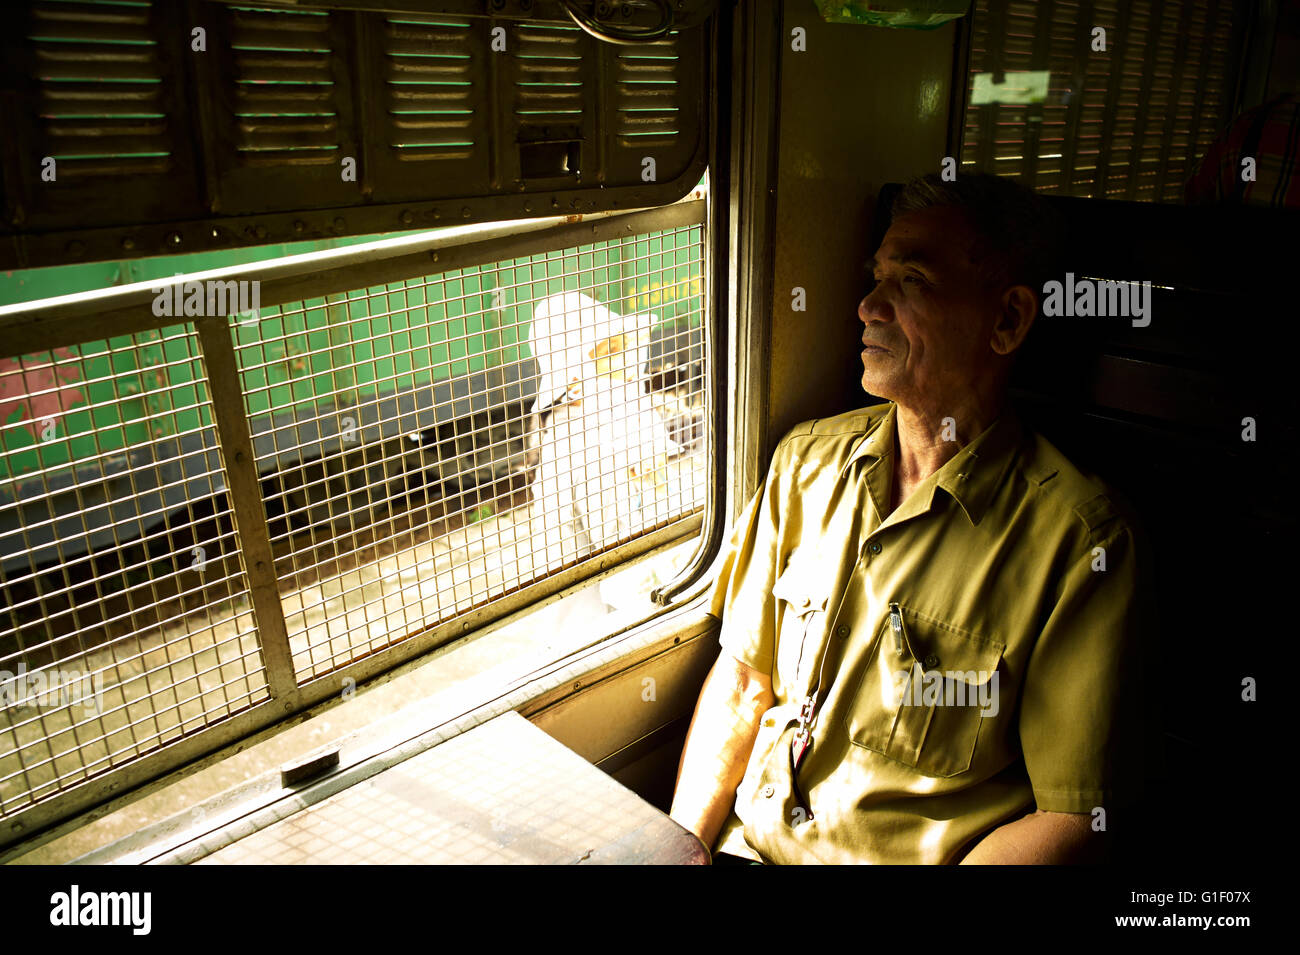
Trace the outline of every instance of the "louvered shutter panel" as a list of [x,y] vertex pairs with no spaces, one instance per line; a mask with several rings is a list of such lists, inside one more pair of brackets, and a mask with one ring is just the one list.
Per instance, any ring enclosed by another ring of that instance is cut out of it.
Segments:
[[351,45],[347,32],[348,17],[325,11],[272,11],[205,3],[210,24],[208,58],[196,54],[195,66],[202,69],[200,88],[213,90],[212,124],[204,131],[213,138],[216,214],[247,215],[290,209],[346,206],[358,200],[358,183],[343,181],[341,159],[349,156],[360,162],[349,81]]
[[[973,98],[977,75],[987,74],[1012,86],[1023,85],[1029,73],[1050,72],[1046,102],[1025,104],[1000,102],[968,105],[961,150],[961,165],[1019,179],[1039,191],[1087,197],[1168,202],[1181,202],[1183,185],[1219,132],[1229,120],[1242,30],[1242,10],[1230,0],[1044,0],[1039,3],[977,0],[972,14],[969,91]],[[1105,30],[1106,52],[1093,50],[1095,28]]]
[[[4,44],[8,94],[0,101],[12,144],[3,157],[3,220],[0,224],[0,268],[89,261],[662,204],[681,197],[698,183],[706,165],[712,0],[673,4],[677,27],[657,41],[623,46],[600,42],[575,26],[555,0],[536,0],[527,20],[436,12],[437,2],[393,0],[383,12],[332,7],[329,1],[272,7],[214,0],[28,0]],[[56,182],[41,181],[41,159],[49,155],[59,164]],[[191,49],[193,29],[205,30],[206,51]],[[449,0],[449,9],[478,6]]]
[[[184,111],[182,88],[165,80],[183,69],[178,48],[157,42],[161,20],[147,3],[123,4],[45,2],[5,13],[12,40],[25,36],[25,45],[6,51],[6,147],[3,152],[4,230],[26,227],[65,229],[113,218],[124,208],[141,221],[199,213],[192,148],[175,118]],[[85,249],[85,240],[69,235],[56,248],[73,255]]]
[[488,138],[485,113],[475,108],[472,44],[475,36],[468,22],[421,21],[393,16],[385,19],[379,39],[385,99],[384,141],[389,147],[386,158],[391,163],[435,161],[442,163],[485,161],[484,148]]

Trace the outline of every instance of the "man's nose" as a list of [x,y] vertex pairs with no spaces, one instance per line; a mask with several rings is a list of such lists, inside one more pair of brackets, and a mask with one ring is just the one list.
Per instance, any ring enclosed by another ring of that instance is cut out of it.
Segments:
[[883,283],[877,283],[874,289],[870,292],[860,301],[858,309],[858,318],[865,324],[875,321],[889,321],[892,316],[890,308],[884,296],[881,294]]

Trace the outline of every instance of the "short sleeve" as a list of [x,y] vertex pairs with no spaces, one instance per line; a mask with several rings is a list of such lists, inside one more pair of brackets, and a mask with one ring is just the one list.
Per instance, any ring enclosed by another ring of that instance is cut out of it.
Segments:
[[776,632],[775,598],[772,593],[776,575],[779,508],[776,501],[781,483],[777,463],[782,458],[779,450],[764,483],[737,520],[720,558],[720,569],[713,589],[710,612],[722,622],[720,640],[723,649],[738,660],[755,669],[772,674]]
[[1117,801],[1129,802],[1138,795],[1143,734],[1138,639],[1142,621],[1134,536],[1127,524],[1117,520],[1108,523],[1107,532],[1090,540],[1087,552],[1069,568],[1056,602],[1030,656],[1023,685],[1019,730],[1025,764],[1039,810],[1086,814]]

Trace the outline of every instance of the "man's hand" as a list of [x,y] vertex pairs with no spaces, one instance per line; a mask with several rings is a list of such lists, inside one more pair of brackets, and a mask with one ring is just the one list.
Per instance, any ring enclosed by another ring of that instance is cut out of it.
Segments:
[[987,834],[961,862],[961,864],[1044,864],[1051,865],[1101,862],[1105,853],[1104,834],[1092,831],[1093,816],[1086,813],[1066,813],[1037,811],[998,828]]
[[687,737],[681,760],[670,816],[681,825],[694,833],[711,849],[734,803],[736,790],[743,778],[763,713],[775,703],[770,676],[737,660],[724,650],[706,678]]

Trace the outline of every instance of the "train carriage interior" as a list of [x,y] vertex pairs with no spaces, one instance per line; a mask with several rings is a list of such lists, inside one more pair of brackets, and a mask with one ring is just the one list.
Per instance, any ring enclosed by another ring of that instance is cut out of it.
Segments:
[[1146,313],[1039,318],[1013,370],[1010,391],[1023,417],[1076,464],[1114,487],[1148,540],[1141,704],[1148,720],[1142,800],[1111,817],[1116,863],[1224,864],[1271,838],[1259,803],[1269,725],[1254,701],[1277,671],[1295,514],[1281,486],[1297,434],[1290,346],[1300,193],[1300,4],[1292,0],[600,0],[23,0],[6,13],[0,215],[0,855],[3,863],[708,862],[709,852],[667,819],[691,715],[720,646],[709,597],[728,530],[762,483],[777,442],[796,424],[864,407],[858,306],[901,185],[922,174],[996,173],[1033,188],[1060,222],[1063,274],[1149,290]]

